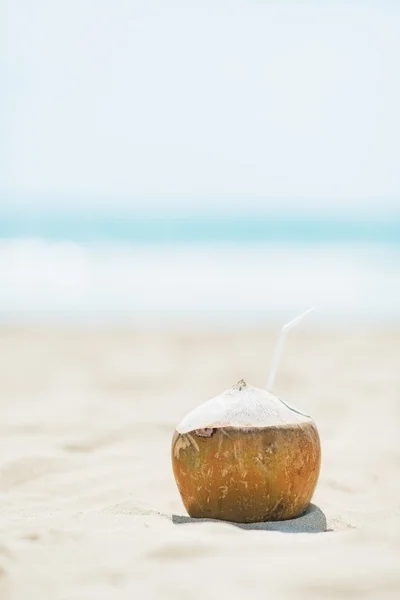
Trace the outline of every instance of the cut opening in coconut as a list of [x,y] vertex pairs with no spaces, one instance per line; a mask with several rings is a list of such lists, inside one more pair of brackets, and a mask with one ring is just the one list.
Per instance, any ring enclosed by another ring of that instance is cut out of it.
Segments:
[[240,380],[236,385],[202,404],[189,413],[179,424],[176,429],[181,434],[189,433],[193,431],[205,437],[211,436],[214,429],[230,427],[247,428],[261,428],[300,424],[312,421],[311,417],[292,407],[268,391],[248,385],[244,380]]

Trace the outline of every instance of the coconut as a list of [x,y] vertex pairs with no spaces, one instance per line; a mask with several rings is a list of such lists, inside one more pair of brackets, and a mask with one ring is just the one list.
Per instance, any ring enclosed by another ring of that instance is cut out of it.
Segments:
[[[301,515],[308,507],[318,481],[321,457],[320,440],[316,425],[311,417],[292,407],[269,391],[254,387],[241,380],[237,384],[191,411],[177,426],[172,441],[172,463],[175,479],[185,507],[190,516],[196,518],[210,518],[245,523],[291,519]],[[295,319],[283,328],[283,333],[299,319]],[[274,377],[273,373],[269,380],[270,388]],[[282,345],[278,343],[279,352]]]

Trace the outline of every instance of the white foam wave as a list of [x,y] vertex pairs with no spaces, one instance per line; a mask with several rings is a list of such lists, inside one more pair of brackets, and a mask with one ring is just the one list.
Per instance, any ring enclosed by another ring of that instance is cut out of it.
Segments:
[[200,245],[172,246],[149,246],[114,244],[79,244],[67,242],[49,242],[27,239],[23,240],[4,240],[0,242],[0,312],[64,311],[170,311],[176,313],[189,311],[240,312],[250,315],[279,311],[295,313],[312,304],[318,304],[319,313],[347,316],[358,315],[400,317],[400,250],[386,247],[298,246],[291,245],[235,246]]

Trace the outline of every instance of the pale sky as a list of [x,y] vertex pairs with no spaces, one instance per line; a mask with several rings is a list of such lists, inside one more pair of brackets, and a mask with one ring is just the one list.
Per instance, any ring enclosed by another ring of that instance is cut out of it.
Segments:
[[287,205],[346,207],[399,207],[400,188],[400,2],[381,0],[376,2],[223,0],[182,1],[172,0],[4,0],[2,9],[3,75],[4,158],[0,172],[0,204],[12,197],[15,204],[41,206],[54,202],[84,206],[101,205],[135,207],[143,202],[168,205],[273,206],[278,200]]

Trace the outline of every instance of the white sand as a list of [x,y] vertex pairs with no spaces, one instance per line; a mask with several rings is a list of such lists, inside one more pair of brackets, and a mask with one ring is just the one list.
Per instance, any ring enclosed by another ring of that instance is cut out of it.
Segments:
[[149,598],[197,599],[212,598],[324,599],[339,598],[400,598],[400,331],[291,332],[274,388],[277,394],[315,418],[320,432],[323,452],[322,472],[311,510],[298,521],[243,527],[217,522],[194,522],[187,517],[173,478],[170,460],[170,444],[174,427],[188,410],[244,378],[257,387],[266,384],[276,331],[141,332],[114,330],[1,328],[0,333],[0,600],[87,600]]

